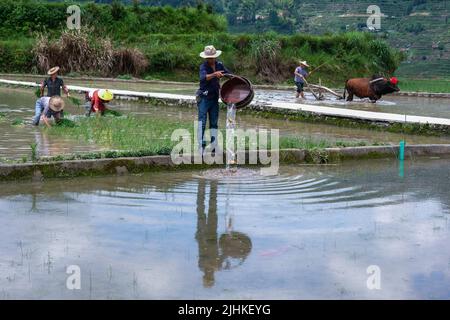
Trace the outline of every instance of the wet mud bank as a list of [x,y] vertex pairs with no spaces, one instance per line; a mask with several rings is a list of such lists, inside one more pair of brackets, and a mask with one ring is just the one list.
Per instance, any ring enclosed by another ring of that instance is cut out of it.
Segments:
[[[29,179],[33,181],[39,181],[50,178],[68,178],[82,176],[122,175],[153,171],[168,170],[189,170],[224,166],[225,158],[221,163],[207,164],[203,163],[193,156],[187,156],[183,164],[175,164],[170,155],[159,155],[157,156],[134,157],[95,159],[87,159],[55,161],[48,159],[42,159],[38,162],[32,163],[8,164],[0,164],[0,181],[9,181]],[[306,150],[298,149],[289,149],[279,150],[279,164],[319,164],[338,163],[345,160],[393,158],[398,158],[399,147],[389,146],[374,146],[372,147],[355,147]],[[405,155],[407,160],[413,160],[418,157],[450,157],[450,145],[412,145],[405,148]],[[263,166],[258,154],[246,153],[237,154],[238,159],[245,157],[247,165],[249,159],[256,159],[252,166]],[[267,151],[262,153],[267,155]]]

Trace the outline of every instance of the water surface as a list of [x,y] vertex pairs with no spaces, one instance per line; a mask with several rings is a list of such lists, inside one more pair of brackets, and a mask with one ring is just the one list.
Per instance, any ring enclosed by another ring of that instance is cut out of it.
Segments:
[[[242,169],[242,175],[221,176],[220,171],[184,171],[65,180],[50,180],[40,183],[12,183],[0,185],[0,298],[10,299],[25,298],[103,299],[122,298],[177,299],[291,299],[308,298],[343,299],[407,298],[450,299],[450,159],[424,159],[407,162],[401,179],[398,163],[392,160],[360,161],[331,166],[284,166],[278,176],[262,177],[257,170]],[[74,264],[81,268],[81,290],[70,291],[66,287],[66,267]],[[377,265],[381,271],[381,290],[367,289],[367,267]]]

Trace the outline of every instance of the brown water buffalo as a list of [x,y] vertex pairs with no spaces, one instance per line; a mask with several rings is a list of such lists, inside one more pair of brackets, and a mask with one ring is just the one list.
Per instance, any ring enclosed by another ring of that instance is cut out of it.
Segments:
[[375,75],[371,78],[356,78],[347,80],[344,92],[344,100],[347,91],[348,93],[347,101],[353,101],[354,95],[360,98],[368,98],[374,103],[382,97],[383,95],[391,93],[401,91],[397,86],[398,82],[397,78],[393,77],[388,80],[387,78],[380,76]]

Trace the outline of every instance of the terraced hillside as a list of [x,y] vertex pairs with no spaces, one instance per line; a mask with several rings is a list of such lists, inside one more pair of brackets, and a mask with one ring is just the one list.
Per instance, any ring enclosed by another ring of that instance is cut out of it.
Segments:
[[380,37],[386,37],[392,46],[405,52],[407,59],[399,69],[398,74],[413,77],[450,77],[450,1],[429,0],[425,1],[350,1],[304,1],[299,9],[304,18],[297,31],[318,34],[329,32],[335,32],[341,30],[353,30],[357,29],[368,32],[365,25],[368,18],[367,9],[369,5],[374,4],[379,6],[382,14],[381,23],[381,29],[378,33]]
[[[371,32],[366,29],[366,23],[368,18],[367,9],[370,5],[379,5],[382,14],[381,23],[381,30],[376,33],[381,37],[386,37],[392,46],[403,50],[407,57],[398,72],[400,75],[419,78],[428,77],[450,78],[450,0],[204,0],[217,12],[227,16],[229,23],[229,30],[236,33],[247,32],[259,33],[271,30],[281,32],[292,33],[296,32],[318,34],[341,32],[348,30],[359,30],[363,32]],[[141,4],[154,5],[164,4],[181,6],[198,4],[198,0],[141,0]]]

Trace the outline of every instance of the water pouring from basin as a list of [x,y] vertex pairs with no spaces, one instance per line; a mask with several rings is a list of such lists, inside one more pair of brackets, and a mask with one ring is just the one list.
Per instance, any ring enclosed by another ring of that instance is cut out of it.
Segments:
[[227,109],[226,132],[227,136],[226,147],[227,151],[226,166],[227,170],[231,169],[232,165],[236,164],[236,154],[234,144],[234,138],[236,126],[236,110],[248,106],[252,101],[254,97],[254,91],[251,82],[247,79],[239,76],[229,75],[230,79],[223,84],[220,92],[222,101],[227,105]]
[[234,146],[234,139],[236,124],[236,105],[233,103],[229,103],[227,106],[226,132],[226,170],[230,170],[232,165],[236,164],[236,154]]

